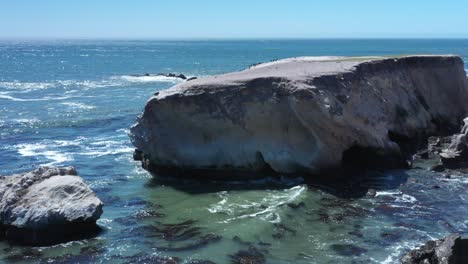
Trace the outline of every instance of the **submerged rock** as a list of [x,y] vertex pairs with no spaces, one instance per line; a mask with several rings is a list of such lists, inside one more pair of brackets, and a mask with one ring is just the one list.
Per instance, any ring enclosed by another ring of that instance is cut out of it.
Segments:
[[251,246],[246,250],[240,250],[234,254],[230,255],[231,263],[236,264],[261,264],[266,263],[265,252],[263,252],[255,247]]
[[93,233],[99,230],[96,223],[102,213],[103,204],[77,174],[76,170],[71,167],[58,168],[54,167],[42,167],[30,172],[0,178],[0,229],[7,240],[27,244],[47,244],[65,241],[87,234]]
[[442,239],[434,241],[430,241],[421,247],[410,252],[402,258],[402,264],[457,264],[468,263],[468,239],[463,239],[457,235],[450,235]]
[[133,74],[129,76],[136,77],[142,77],[159,76],[170,77],[175,78],[179,78],[185,80],[188,78],[183,74],[171,73],[159,73],[155,74],[145,73],[143,74]]
[[161,76],[170,77],[183,79],[184,80],[188,79],[187,78],[184,74],[168,73],[159,73],[156,75]]
[[288,59],[258,65],[243,71],[189,81],[160,92],[149,100],[143,113],[131,130],[131,138],[139,153],[136,157],[142,160],[143,167],[154,172],[198,176],[218,175],[250,176],[256,173],[275,173],[290,174],[294,173],[317,174],[342,168],[371,167],[401,167],[406,165],[406,159],[416,151],[432,135],[448,134],[456,129],[463,117],[468,116],[468,84],[462,61],[458,56],[409,56],[394,58],[375,57],[371,58],[348,58],[344,57],[322,58],[309,57]]

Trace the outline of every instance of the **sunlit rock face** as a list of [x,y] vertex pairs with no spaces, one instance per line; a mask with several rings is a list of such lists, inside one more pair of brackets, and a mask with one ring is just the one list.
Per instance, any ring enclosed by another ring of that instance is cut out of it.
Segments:
[[243,71],[194,80],[177,85],[154,96],[148,101],[143,113],[131,130],[132,141],[138,150],[137,159],[142,159],[144,167],[156,172],[191,173],[195,175],[207,175],[214,172],[219,175],[270,172],[286,174],[302,173],[311,175],[352,165],[402,165],[401,161],[430,135],[445,134],[457,130],[468,111],[468,85],[462,59],[456,56],[407,56],[397,58],[375,57],[305,57],[288,59],[257,65]]
[[103,204],[95,194],[77,174],[76,170],[72,167],[42,167],[27,173],[8,176],[0,176],[0,237],[4,236],[9,240],[20,243],[36,245],[49,244],[72,240],[98,231],[96,223],[103,211]]

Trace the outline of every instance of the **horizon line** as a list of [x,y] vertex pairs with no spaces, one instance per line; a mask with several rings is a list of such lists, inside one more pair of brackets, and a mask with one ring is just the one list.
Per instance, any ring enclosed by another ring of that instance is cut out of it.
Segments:
[[181,37],[162,38],[152,37],[0,37],[0,41],[91,41],[95,40],[102,41],[227,41],[225,40],[234,41],[256,40],[258,41],[281,40],[468,40],[468,36],[464,37],[195,37],[191,38]]

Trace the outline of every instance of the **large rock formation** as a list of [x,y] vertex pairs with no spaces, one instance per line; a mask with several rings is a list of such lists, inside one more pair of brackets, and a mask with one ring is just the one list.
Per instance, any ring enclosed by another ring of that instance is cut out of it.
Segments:
[[[154,96],[148,101],[143,113],[131,130],[132,141],[138,150],[136,158],[142,160],[144,167],[155,172],[167,172],[194,175],[206,175],[211,172],[223,177],[229,174],[251,175],[255,172],[299,173],[316,174],[327,170],[356,165],[393,165],[400,166],[405,155],[410,154],[431,135],[446,134],[458,130],[461,122],[468,112],[468,84],[462,61],[458,56],[410,56],[397,58],[369,57],[350,58],[344,57],[308,57],[288,59],[257,65],[243,71],[195,80],[177,85]],[[384,156],[384,164],[379,163]]]
[[419,248],[415,249],[404,256],[401,260],[402,264],[459,264],[468,263],[468,239],[462,239],[459,235],[452,234],[442,239],[428,242],[424,245]]
[[98,230],[96,223],[102,213],[102,203],[77,174],[75,169],[71,167],[60,168],[52,167],[42,167],[28,173],[3,177],[0,176],[0,236],[4,236],[9,240],[26,244],[46,244],[70,240],[74,237]]

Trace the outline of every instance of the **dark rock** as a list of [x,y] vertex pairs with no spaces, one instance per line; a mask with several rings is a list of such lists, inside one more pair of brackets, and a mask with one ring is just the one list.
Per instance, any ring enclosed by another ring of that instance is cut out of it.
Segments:
[[158,73],[157,76],[163,76],[168,77],[179,78],[185,80],[188,78],[183,74],[169,73]]
[[331,249],[338,253],[339,255],[344,256],[359,256],[367,252],[368,250],[354,245],[348,244],[333,244],[331,247]]
[[303,202],[301,202],[296,204],[294,203],[288,203],[287,206],[293,209],[297,209],[303,207],[305,207],[305,203]]
[[432,166],[430,169],[430,171],[437,172],[444,172],[445,170],[445,166],[441,164],[439,164]]
[[189,81],[197,79],[197,77],[191,77],[186,80],[187,81]]
[[136,161],[142,161],[143,159],[143,152],[141,150],[135,149],[134,153],[133,154],[133,159]]
[[258,249],[252,246],[247,249],[249,250],[241,250],[234,254],[235,255],[230,255],[231,263],[236,264],[262,264],[266,263],[266,259],[264,253]]
[[461,264],[468,263],[468,239],[462,239],[460,236],[452,234],[442,239],[434,241],[429,241],[424,245],[419,248],[412,251],[405,255],[402,259],[402,264]]

